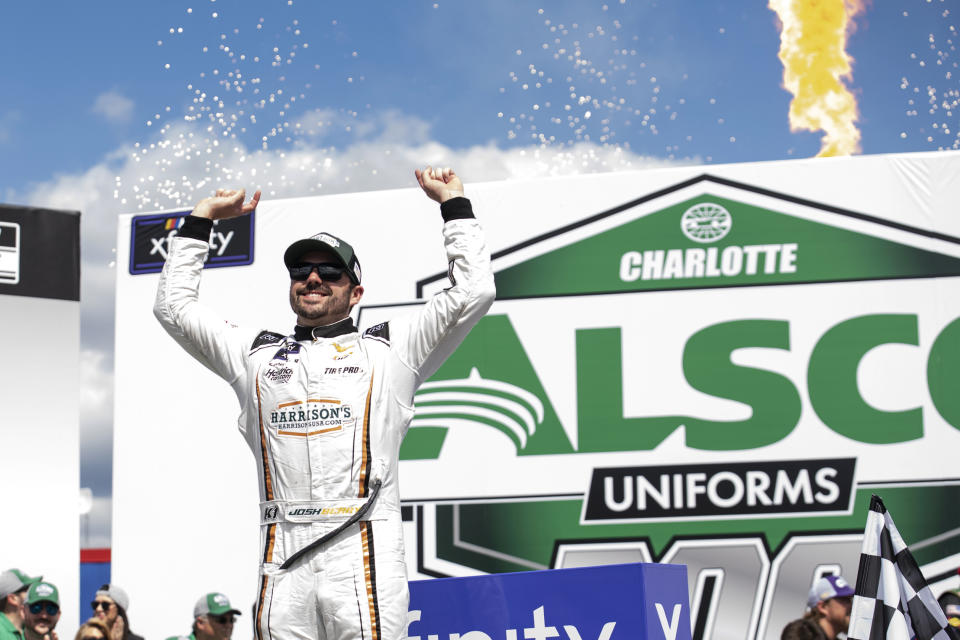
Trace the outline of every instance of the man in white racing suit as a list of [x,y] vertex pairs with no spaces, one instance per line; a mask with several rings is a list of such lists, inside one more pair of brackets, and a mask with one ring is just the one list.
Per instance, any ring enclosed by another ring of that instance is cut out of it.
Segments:
[[[397,472],[400,445],[414,413],[413,398],[417,387],[434,373],[489,308],[495,294],[489,254],[461,182],[453,171],[427,169],[415,172],[423,192],[441,204],[444,243],[450,267],[451,286],[414,312],[359,332],[348,313],[363,295],[359,262],[350,244],[326,232],[292,243],[283,258],[291,274],[290,301],[298,322],[292,335],[239,328],[198,303],[198,288],[213,221],[248,214],[256,208],[260,193],[244,204],[244,191],[221,191],[199,202],[170,244],[153,311],[168,333],[195,358],[227,381],[236,392],[241,406],[239,426],[256,459],[261,497],[261,574],[254,619],[257,640],[317,639],[397,640],[405,637],[408,599]],[[315,542],[345,525],[330,540]]]

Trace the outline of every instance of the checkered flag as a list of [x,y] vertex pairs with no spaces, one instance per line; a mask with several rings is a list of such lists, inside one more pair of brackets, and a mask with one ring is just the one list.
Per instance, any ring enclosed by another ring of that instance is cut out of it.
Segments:
[[851,613],[848,635],[849,640],[960,640],[957,630],[949,626],[942,610],[882,502],[878,496],[873,494],[868,515]]

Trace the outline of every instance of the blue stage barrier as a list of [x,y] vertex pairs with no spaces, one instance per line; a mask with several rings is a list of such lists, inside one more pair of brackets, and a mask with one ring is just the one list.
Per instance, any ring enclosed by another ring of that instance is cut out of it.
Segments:
[[638,563],[427,580],[410,582],[411,597],[407,640],[599,640],[691,640],[686,566]]

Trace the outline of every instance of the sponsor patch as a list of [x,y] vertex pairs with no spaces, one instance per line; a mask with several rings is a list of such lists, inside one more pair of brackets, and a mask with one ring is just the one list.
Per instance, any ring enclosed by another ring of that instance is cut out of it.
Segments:
[[368,328],[364,331],[363,336],[364,337],[374,338],[386,343],[389,344],[389,322],[383,322]]
[[264,373],[264,378],[271,381],[279,383],[287,383],[291,378],[293,374],[293,369],[286,366],[277,366],[266,370]]
[[324,375],[356,375],[362,373],[361,367],[355,366],[344,366],[340,367],[325,367],[324,371]]
[[272,344],[280,342],[285,338],[285,336],[271,331],[261,331],[254,340],[250,348],[252,350],[256,349],[261,346],[268,344]]
[[288,358],[288,355],[300,353],[301,345],[295,342],[286,342],[281,347],[273,356],[271,359],[271,363],[279,361],[287,362]]
[[342,403],[335,399],[309,399],[305,401],[294,401],[282,403],[269,413],[269,422],[279,435],[296,436],[311,436],[340,431],[344,428],[353,426],[355,422],[355,413],[351,405]]

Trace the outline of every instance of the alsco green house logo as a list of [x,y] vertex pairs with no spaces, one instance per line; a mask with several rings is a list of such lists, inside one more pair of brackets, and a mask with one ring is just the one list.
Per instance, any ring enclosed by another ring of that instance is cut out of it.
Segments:
[[[582,495],[591,469],[624,463],[622,456],[604,465],[604,454],[634,453],[628,464],[680,464],[714,462],[717,452],[744,452],[757,461],[824,456],[818,446],[844,444],[843,455],[871,456],[870,446],[913,442],[932,434],[960,445],[960,321],[960,305],[944,301],[942,286],[960,274],[960,239],[709,176],[701,176],[518,244],[493,255],[499,297],[493,308],[416,396],[417,415],[402,447],[402,460],[441,460],[454,431],[499,433],[517,459],[556,454],[559,484]],[[447,284],[440,273],[419,283],[418,294],[427,297]],[[906,391],[910,379],[924,379],[924,399]],[[878,479],[879,468],[860,461],[857,475]],[[489,478],[466,495],[498,494]],[[376,320],[389,318],[399,309],[365,308]],[[902,474],[930,473],[937,463],[922,470],[903,470]],[[898,365],[877,361],[877,354],[889,355]]]

